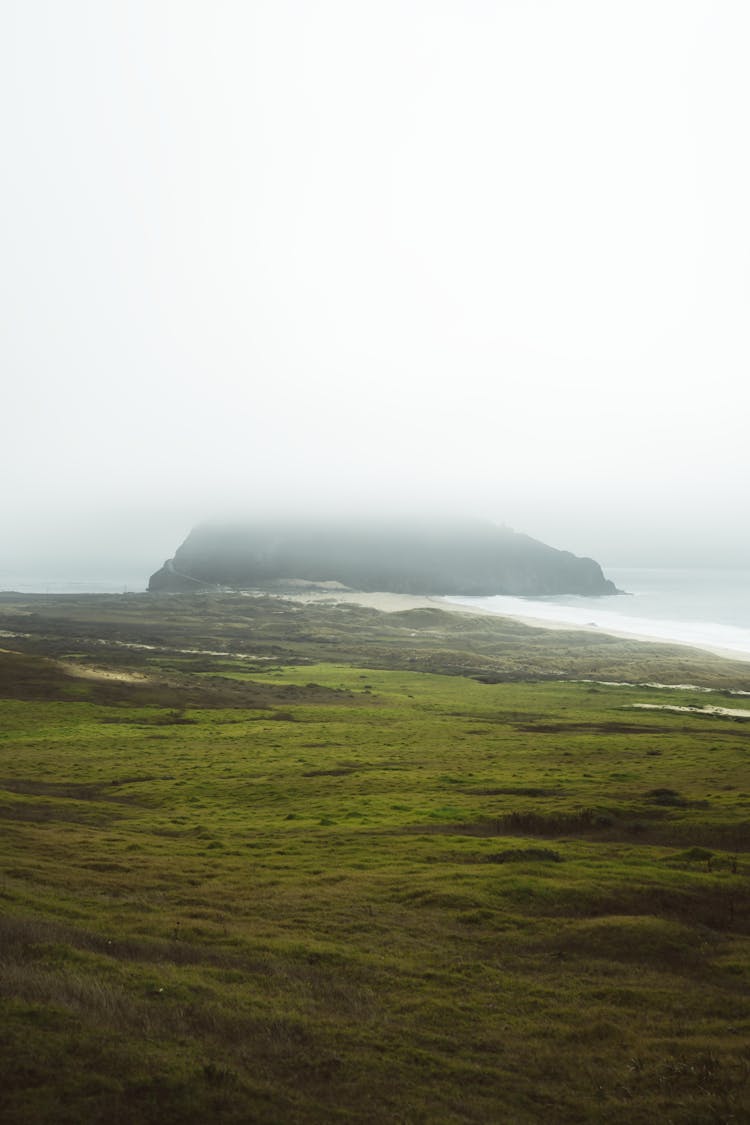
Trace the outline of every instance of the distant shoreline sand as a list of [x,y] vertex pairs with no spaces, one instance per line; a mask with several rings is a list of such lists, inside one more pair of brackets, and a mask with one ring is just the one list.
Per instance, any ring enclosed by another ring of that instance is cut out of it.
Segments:
[[[371,592],[355,591],[336,582],[324,583],[289,581],[275,586],[235,592],[253,596],[261,594],[305,604],[318,602],[354,604],[389,613],[428,608],[454,613],[517,621],[536,629],[560,632],[597,634],[640,643],[657,644],[673,648],[683,648],[742,663],[750,663],[750,652],[677,637],[630,631],[609,626],[557,620],[532,613],[517,613],[504,607],[503,612],[493,612],[483,606],[448,600],[447,596],[399,594],[385,591]],[[6,602],[17,598],[30,599],[92,597],[119,595],[123,593],[118,582],[116,589],[96,590],[0,590],[0,597]],[[133,588],[128,596],[146,595],[146,591]]]
[[278,595],[301,603],[330,602],[354,604],[389,613],[425,608],[435,608],[451,612],[498,618],[505,617],[535,628],[553,631],[578,632],[610,636],[629,641],[693,649],[731,660],[750,662],[750,653],[711,646],[701,645],[674,638],[668,638],[601,627],[554,621],[544,618],[505,612],[501,614],[493,613],[482,607],[455,603],[446,600],[439,596],[423,596],[385,592],[359,592],[350,590],[334,589],[329,590],[291,591]]

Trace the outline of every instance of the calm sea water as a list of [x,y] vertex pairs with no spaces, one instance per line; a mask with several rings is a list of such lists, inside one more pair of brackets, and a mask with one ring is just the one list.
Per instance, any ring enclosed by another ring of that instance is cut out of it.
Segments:
[[148,583],[148,576],[138,576],[126,578],[96,577],[73,579],[50,576],[30,576],[0,570],[0,592],[11,591],[26,593],[72,594],[142,592],[146,590]]
[[590,625],[612,632],[750,655],[750,569],[655,569],[606,567],[606,574],[627,596],[582,597],[570,595],[539,598],[496,597],[482,598],[448,598],[452,603],[478,606],[488,612],[574,626]]

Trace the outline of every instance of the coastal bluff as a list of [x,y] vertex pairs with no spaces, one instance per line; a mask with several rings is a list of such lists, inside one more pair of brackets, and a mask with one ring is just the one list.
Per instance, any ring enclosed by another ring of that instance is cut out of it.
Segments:
[[186,592],[208,588],[254,589],[289,583],[338,583],[350,589],[424,595],[456,595],[479,596],[503,595],[538,596],[564,594],[603,595],[619,593],[596,561],[555,548],[503,526],[479,520],[387,521],[262,520],[195,526],[174,556],[149,578],[149,591]]

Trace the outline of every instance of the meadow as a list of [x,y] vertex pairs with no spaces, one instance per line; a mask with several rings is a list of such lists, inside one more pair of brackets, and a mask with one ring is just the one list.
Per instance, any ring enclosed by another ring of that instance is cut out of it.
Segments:
[[691,650],[562,632],[433,609],[386,614],[354,606],[221,594],[184,596],[0,597],[0,1011],[0,1118],[7,1123],[139,1123],[517,1122],[732,1123],[750,1119],[750,719],[662,707],[748,709],[750,667]]

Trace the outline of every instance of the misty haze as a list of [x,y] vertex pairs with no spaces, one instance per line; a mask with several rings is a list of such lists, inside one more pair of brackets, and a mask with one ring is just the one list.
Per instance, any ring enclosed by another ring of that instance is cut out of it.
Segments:
[[0,68],[4,124],[3,363],[4,572],[145,579],[197,523],[235,510],[251,518],[275,506],[428,509],[489,519],[608,566],[749,566],[747,289],[749,162],[741,137],[748,94],[744,57],[749,15],[740,3],[520,4],[225,3],[218,13],[202,2],[24,4],[10,0],[0,15]]
[[0,1119],[10,1125],[270,1125],[710,1123],[750,1120],[746,1038],[750,1020],[750,794],[749,213],[750,6],[740,0],[354,0],[3,0],[0,9],[2,372],[0,463]]

